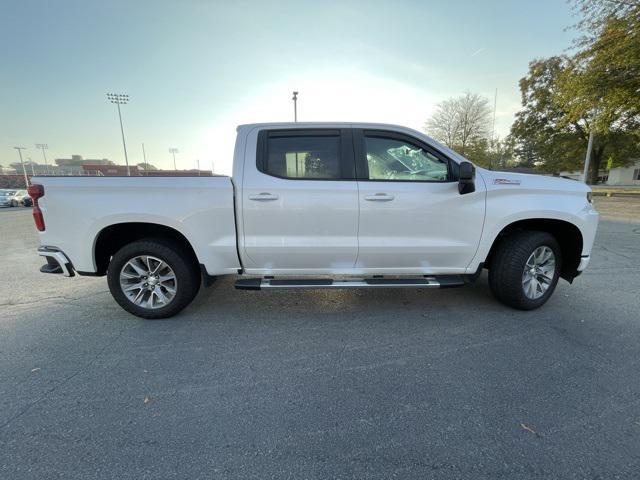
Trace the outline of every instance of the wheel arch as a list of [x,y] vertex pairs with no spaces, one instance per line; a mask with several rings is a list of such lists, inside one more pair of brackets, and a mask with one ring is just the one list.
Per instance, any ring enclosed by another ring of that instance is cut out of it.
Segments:
[[112,256],[121,248],[126,245],[135,241],[145,238],[160,238],[172,240],[181,246],[192,257],[194,262],[198,264],[198,258],[191,244],[184,234],[173,228],[162,224],[149,222],[122,222],[112,224],[101,229],[97,235],[94,243],[93,254],[93,258],[96,269],[95,275],[100,276],[105,275]]
[[495,238],[484,261],[484,265],[488,267],[490,264],[492,255],[503,239],[514,233],[526,230],[539,231],[543,231],[553,235],[560,246],[562,261],[562,265],[560,276],[570,282],[581,273],[577,270],[580,263],[583,247],[583,236],[581,230],[574,224],[565,220],[545,218],[529,218],[515,221],[502,228]]

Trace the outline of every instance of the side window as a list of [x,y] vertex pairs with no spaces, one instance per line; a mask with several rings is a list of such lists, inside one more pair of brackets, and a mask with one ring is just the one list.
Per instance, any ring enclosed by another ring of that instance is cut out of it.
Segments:
[[295,179],[323,179],[328,180],[341,178],[340,137],[337,133],[336,135],[311,135],[271,136],[267,138],[266,153],[262,167],[264,173],[279,177]]
[[366,135],[364,139],[366,157],[370,180],[409,181],[448,181],[448,161],[439,158],[420,147],[403,140],[381,136],[374,136]]

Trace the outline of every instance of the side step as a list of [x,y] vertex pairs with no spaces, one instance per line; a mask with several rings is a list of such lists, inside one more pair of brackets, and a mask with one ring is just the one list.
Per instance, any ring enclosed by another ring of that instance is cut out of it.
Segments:
[[391,278],[387,279],[381,278],[374,278],[347,280],[317,279],[278,279],[260,278],[240,279],[236,281],[235,288],[245,290],[278,289],[326,289],[331,288],[335,289],[342,288],[446,288],[462,286],[468,283],[463,275],[449,275],[445,276],[433,276],[422,278]]

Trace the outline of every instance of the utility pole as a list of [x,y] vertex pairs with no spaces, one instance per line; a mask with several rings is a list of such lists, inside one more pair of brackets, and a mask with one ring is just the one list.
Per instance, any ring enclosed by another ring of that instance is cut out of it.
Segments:
[[48,144],[38,143],[35,144],[36,148],[38,148],[42,150],[45,166],[45,170],[48,174],[50,172],[48,166],[45,150],[48,149]]
[[297,97],[299,92],[297,91],[293,91],[293,95],[292,99],[294,104],[294,122],[297,122]]
[[127,104],[129,100],[129,95],[121,94],[107,93],[107,97],[110,102],[116,104],[120,123],[123,144],[125,159],[127,170],[127,175],[130,176],[130,171],[128,159],[124,132],[122,119],[120,105],[123,104]]
[[29,186],[29,183],[28,178],[25,167],[21,151],[27,149],[24,147],[19,147],[15,146],[14,149],[18,150],[20,161],[23,171],[26,188],[30,187]]
[[583,180],[585,184],[588,184],[588,176],[591,157],[593,142],[593,131],[590,130],[588,139],[588,143],[586,155],[583,176]]
[[178,149],[176,148],[169,148],[169,152],[173,155],[174,169],[176,172],[177,170],[175,155],[177,152],[178,154]]
[[[497,88],[495,89],[494,102],[493,116],[492,123],[492,129],[491,140],[492,146],[495,150],[496,143],[495,145],[495,121],[496,117],[497,97],[497,92],[498,92]],[[492,158],[490,153],[489,160],[489,170],[493,169],[492,168]]]

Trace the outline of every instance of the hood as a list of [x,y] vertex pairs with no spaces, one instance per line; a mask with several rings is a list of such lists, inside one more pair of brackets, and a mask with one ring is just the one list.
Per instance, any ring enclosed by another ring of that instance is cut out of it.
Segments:
[[581,182],[574,180],[556,177],[533,174],[526,174],[488,170],[478,167],[476,169],[477,175],[482,176],[488,190],[509,189],[515,189],[519,188],[526,189],[535,189],[561,191],[582,192],[586,193],[592,191],[589,186]]

